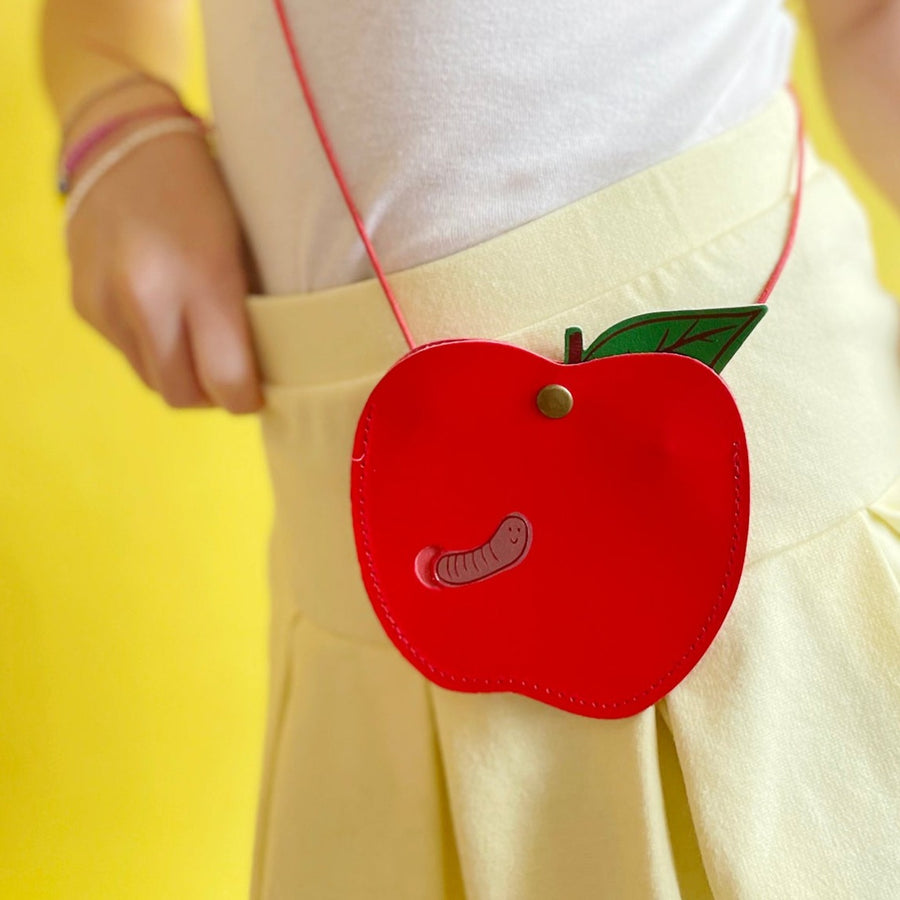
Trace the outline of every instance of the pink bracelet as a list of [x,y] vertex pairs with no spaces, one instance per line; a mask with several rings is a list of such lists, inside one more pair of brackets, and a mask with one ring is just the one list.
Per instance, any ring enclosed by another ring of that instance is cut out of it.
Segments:
[[97,102],[107,97],[136,84],[156,83],[169,87],[151,74],[141,71],[132,71],[127,74],[110,82],[103,84],[83,98],[69,115],[63,126],[62,135],[64,143],[72,129],[77,123],[81,116]]
[[77,167],[94,147],[126,125],[142,119],[163,115],[183,116],[194,120],[199,124],[205,125],[202,119],[190,112],[181,105],[169,103],[156,105],[116,116],[100,124],[91,130],[62,155],[58,171],[58,188],[60,193],[65,195],[69,192],[73,175]]

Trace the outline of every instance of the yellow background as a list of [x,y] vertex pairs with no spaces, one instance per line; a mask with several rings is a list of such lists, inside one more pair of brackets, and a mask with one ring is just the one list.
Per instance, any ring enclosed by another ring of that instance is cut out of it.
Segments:
[[[38,0],[4,3],[0,15],[0,193],[0,509],[0,898],[217,898],[246,897],[265,694],[265,556],[270,500],[255,420],[212,411],[171,412],[132,375],[121,358],[74,315],[69,304],[59,205],[52,189],[56,134],[36,66]],[[827,115],[817,86],[808,33],[803,27],[795,72],[814,142],[821,154],[841,167],[869,208],[884,283],[900,295],[900,222],[850,161]],[[187,100],[205,109],[197,16],[192,20],[197,56]]]

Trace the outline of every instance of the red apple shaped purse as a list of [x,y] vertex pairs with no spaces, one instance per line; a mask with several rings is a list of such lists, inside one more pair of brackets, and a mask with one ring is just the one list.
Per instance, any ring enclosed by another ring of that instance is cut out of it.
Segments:
[[[585,347],[579,328],[566,330],[560,362],[500,341],[454,338],[416,346],[344,182],[306,82],[282,0],[274,0],[288,48],[314,124],[378,278],[410,348],[373,388],[358,422],[350,467],[353,527],[362,579],[375,613],[398,651],[429,680],[446,688],[467,692],[512,691],[581,715],[612,719],[636,714],[659,700],[690,672],[714,639],[734,599],[744,563],[750,507],[750,474],[743,420],[720,372],[766,313],[766,302],[788,258],[796,233],[803,177],[803,132],[799,109],[797,181],[787,240],[770,278],[754,304],[742,307],[650,313],[615,324]],[[478,403],[459,404],[459,397],[479,397]]]

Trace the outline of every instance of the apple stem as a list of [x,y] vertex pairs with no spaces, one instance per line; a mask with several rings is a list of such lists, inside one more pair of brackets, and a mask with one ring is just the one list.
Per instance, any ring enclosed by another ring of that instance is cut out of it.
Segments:
[[575,364],[582,362],[583,348],[583,335],[581,329],[576,327],[568,327],[565,333],[565,353],[564,360],[565,364]]

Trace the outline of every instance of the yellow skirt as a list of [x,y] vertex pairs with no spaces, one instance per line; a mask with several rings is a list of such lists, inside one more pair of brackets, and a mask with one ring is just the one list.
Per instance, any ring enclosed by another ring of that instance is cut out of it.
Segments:
[[[900,322],[897,303],[876,282],[866,222],[843,180],[810,152],[798,242],[765,318],[723,373],[745,420],[752,473],[752,510],[745,574],[725,625],[700,663],[664,701],[631,718],[609,721],[580,717],[514,694],[462,694],[435,687],[408,664],[383,633],[365,594],[355,557],[349,496],[351,446],[357,418],[374,383],[407,349],[375,279],[317,292],[247,299],[266,384],[262,428],[277,506],[271,540],[270,699],[251,896],[268,900],[548,900],[705,898],[893,900],[900,895]],[[771,271],[785,236],[796,153],[794,107],[785,91],[750,121],[706,144],[469,249],[389,276],[418,342],[458,336],[503,339],[560,360],[565,327],[579,325],[588,339],[626,317],[647,311],[751,304]],[[647,529],[671,509],[647,508]]]

